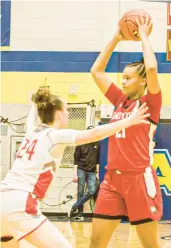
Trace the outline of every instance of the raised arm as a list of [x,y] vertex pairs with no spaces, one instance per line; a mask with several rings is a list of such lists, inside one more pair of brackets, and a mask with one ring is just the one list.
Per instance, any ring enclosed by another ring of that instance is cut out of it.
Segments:
[[115,48],[119,41],[117,38],[118,37],[114,37],[107,45],[104,50],[100,53],[92,67],[91,70],[92,77],[93,77],[95,82],[103,94],[107,94],[106,93],[112,82],[110,78],[107,75],[105,71],[106,68],[110,58]]
[[37,110],[37,106],[35,102],[35,97],[38,92],[40,96],[42,91],[42,96],[45,93],[50,94],[50,90],[49,86],[40,86],[36,94],[32,93],[34,92],[30,92],[29,94],[28,101],[29,99],[29,104],[31,108],[29,114],[27,118],[26,123],[27,132],[30,131],[32,131],[35,127],[36,126],[40,124],[41,122],[40,118],[39,118]]
[[158,79],[158,75],[157,61],[148,37],[149,30],[152,28],[152,21],[149,20],[147,16],[146,18],[140,18],[140,20],[137,20],[137,22],[139,30],[139,35],[142,42],[143,53],[144,57],[144,61],[146,70],[147,80],[147,85],[148,91],[152,94],[156,94],[160,91],[160,87]]
[[36,104],[32,102],[30,106],[31,106],[30,112],[29,113],[27,117],[26,124],[26,132],[28,132],[32,131],[35,127],[40,121],[38,117]]
[[[123,36],[121,35],[119,27],[113,39],[107,44],[105,48],[99,55],[96,60],[91,69],[91,73],[94,80],[101,91],[108,99],[113,105],[115,105],[122,94],[122,92],[116,85],[112,84],[112,82],[111,80],[106,73],[105,70],[113,52],[117,44],[122,40],[124,40]],[[110,88],[110,92],[108,91]]]

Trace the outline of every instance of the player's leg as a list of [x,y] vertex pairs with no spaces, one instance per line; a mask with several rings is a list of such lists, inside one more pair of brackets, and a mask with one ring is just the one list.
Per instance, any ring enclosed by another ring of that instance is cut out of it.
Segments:
[[81,206],[93,196],[96,192],[96,176],[94,172],[87,172],[87,179],[86,177],[87,185],[87,191],[84,195],[76,204],[77,208],[79,206]]
[[109,241],[111,237],[113,232],[119,224],[122,217],[126,215],[127,215],[126,207],[125,203],[120,194],[116,191],[117,183],[117,179],[113,178],[113,172],[107,172],[104,180],[100,187],[100,189],[96,202],[92,227],[92,233],[90,247],[88,248],[106,248]]
[[[84,195],[85,191],[86,181],[86,174],[87,174],[84,170],[78,169],[78,194],[77,203],[81,200]],[[83,205],[80,205],[78,208],[78,213],[83,213]]]
[[92,224],[92,234],[89,248],[106,248],[109,241],[113,233],[113,232],[119,224],[120,223],[120,219],[116,220],[112,220],[104,219],[94,218]]
[[[149,247],[157,248],[161,247],[159,242],[158,229],[158,223],[157,221],[161,218],[163,210],[162,205],[162,200],[160,188],[158,181],[157,176],[154,170],[149,167],[149,169],[147,168],[145,173],[134,176],[128,176],[124,178],[130,181],[129,187],[129,191],[125,191],[126,193],[126,198],[125,196],[128,211],[129,219],[132,224],[136,226],[137,233],[144,248],[151,248]],[[147,174],[147,179],[146,177]]]
[[35,230],[29,234],[24,237],[28,242],[37,247],[42,248],[58,248],[56,247],[65,248],[70,248],[72,247],[67,240],[62,234],[50,221],[46,220],[44,223]]
[[136,226],[137,233],[140,240],[144,248],[152,248],[150,247],[157,248],[161,248],[159,240],[158,226],[158,222],[157,221],[153,221],[151,222],[150,222],[142,224]]
[[77,173],[78,175],[78,186],[77,190],[78,194],[77,202],[73,205],[68,214],[70,218],[74,216],[74,212],[75,214],[77,210],[79,211],[83,211],[83,207],[82,205],[80,206],[76,206],[79,201],[81,200],[84,195],[84,192],[86,180],[86,172],[84,170],[80,169],[79,168]]
[[[6,219],[4,215],[3,209],[5,208],[3,203],[4,203],[6,199],[5,200],[4,193],[1,192],[1,198],[2,196],[1,200],[2,198],[0,209],[0,218],[1,216],[0,221],[0,247],[3,248],[18,248],[20,247],[19,243],[10,232],[9,229],[9,224]],[[7,210],[7,207],[6,208]]]
[[[86,180],[87,188],[86,192],[82,198],[76,203],[77,208],[78,206],[79,212],[78,216],[79,220],[83,220],[84,216],[83,215],[83,207],[86,201],[87,202],[96,192],[96,176],[95,172],[86,172]],[[81,211],[82,208],[82,213]]]
[[12,238],[11,239],[6,237],[2,237],[1,239],[0,246],[2,248],[19,248],[20,247],[19,243],[16,239]]

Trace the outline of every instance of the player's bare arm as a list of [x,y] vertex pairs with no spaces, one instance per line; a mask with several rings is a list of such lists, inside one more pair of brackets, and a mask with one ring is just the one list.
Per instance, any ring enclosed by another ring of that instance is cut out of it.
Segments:
[[99,55],[96,60],[91,69],[91,73],[97,85],[103,94],[107,94],[106,93],[112,82],[111,80],[105,72],[106,67],[113,52],[115,48],[120,41],[124,40],[123,36],[121,35],[119,27],[113,39],[110,41],[109,42],[104,49]]
[[132,113],[132,115],[126,118],[121,120],[114,123],[107,124],[105,125],[99,126],[93,129],[83,131],[77,134],[76,139],[76,145],[79,145],[93,142],[101,140],[114,134],[117,132],[121,131],[121,130],[130,126],[142,123],[149,124],[149,122],[144,119],[150,116],[148,115],[151,115],[146,113],[148,107],[146,107],[146,103],[144,103],[138,110],[137,112]]
[[160,87],[157,74],[158,74],[157,63],[157,61],[151,45],[148,38],[148,35],[152,27],[152,21],[147,17],[145,18],[141,18],[138,20],[136,20],[138,25],[139,35],[142,42],[142,46],[143,50],[145,67],[146,68],[147,80],[147,87],[150,93],[155,94],[156,94],[160,91]]
[[26,126],[27,132],[32,131],[35,127],[37,123],[38,118],[37,109],[37,108],[34,102],[31,102],[30,107],[31,107],[30,110],[29,114],[28,114],[26,122]]

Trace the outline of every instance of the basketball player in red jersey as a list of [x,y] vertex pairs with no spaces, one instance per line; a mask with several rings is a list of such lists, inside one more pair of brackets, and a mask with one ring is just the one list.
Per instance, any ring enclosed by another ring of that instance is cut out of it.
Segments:
[[[158,237],[158,221],[162,215],[162,199],[159,185],[156,174],[151,166],[153,149],[152,144],[153,135],[155,131],[159,118],[162,100],[161,92],[158,80],[157,71],[157,62],[155,56],[148,38],[148,33],[152,24],[150,20],[146,17],[145,19],[137,20],[139,35],[142,45],[144,58],[144,62],[136,62],[127,65],[123,71],[122,84],[123,90],[119,89],[115,84],[113,84],[106,74],[105,69],[114,49],[118,43],[124,39],[119,28],[114,37],[107,45],[103,52],[101,52],[91,69],[91,73],[97,85],[102,92],[115,107],[110,123],[116,122],[129,115],[139,107],[143,102],[147,102],[149,108],[150,118],[150,125],[143,124],[123,130],[109,137],[108,144],[108,155],[107,172],[101,186],[96,203],[96,207],[94,212],[93,227],[90,248],[102,248],[106,247],[114,230],[115,230],[123,216],[128,216],[131,224],[136,225],[137,233],[144,248],[160,248]],[[144,93],[147,85],[147,94]]]
[[[33,98],[34,103],[27,119],[27,133],[23,140],[15,161],[11,169],[7,174],[5,178],[1,183],[1,200],[0,204],[1,226],[2,227],[0,235],[2,248],[18,248],[20,240],[24,239],[33,245],[39,248],[71,248],[70,244],[60,232],[41,212],[39,208],[39,201],[45,198],[51,185],[54,180],[56,171],[60,165],[63,153],[66,145],[79,145],[94,142],[104,138],[132,125],[144,123],[148,124],[148,120],[143,120],[150,116],[150,114],[145,114],[148,108],[143,105],[134,113],[130,116],[116,123],[112,123],[107,125],[97,127],[93,129],[83,131],[67,129],[68,117],[67,104],[56,96],[51,94],[48,90],[39,90]],[[38,112],[41,122],[36,128],[34,125]]]

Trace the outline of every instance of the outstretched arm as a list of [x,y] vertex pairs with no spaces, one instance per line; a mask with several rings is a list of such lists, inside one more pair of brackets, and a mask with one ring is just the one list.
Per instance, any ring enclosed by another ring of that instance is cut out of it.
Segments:
[[58,157],[62,155],[63,151],[64,150],[59,147],[62,145],[80,145],[95,142],[101,140],[105,138],[113,135],[117,132],[121,131],[124,128],[126,128],[130,126],[138,124],[143,123],[149,124],[149,122],[145,119],[148,118],[150,114],[145,114],[149,107],[146,107],[146,103],[143,103],[139,109],[135,112],[134,112],[128,117],[119,121],[112,123],[100,126],[97,127],[89,130],[81,131],[65,129],[55,130],[51,130],[48,135],[50,139],[52,146],[50,149],[51,155],[55,157]]
[[40,119],[39,119],[37,111],[37,107],[35,103],[31,100],[32,98],[33,93],[29,94],[29,99],[30,111],[27,117],[26,124],[26,132],[28,132],[32,131],[35,127],[36,126],[40,123]]
[[145,107],[146,105],[146,103],[144,103],[138,110],[137,112],[132,113],[132,115],[126,118],[116,122],[107,124],[105,125],[99,126],[93,129],[87,130],[81,132],[76,135],[76,139],[75,144],[77,145],[95,142],[111,136],[125,128],[127,128],[130,126],[135,125],[140,123],[144,123],[148,124],[149,122],[144,119],[148,117],[149,117],[150,114],[145,114],[148,108],[149,107]]
[[26,128],[27,132],[29,132],[33,130],[38,123],[38,116],[37,111],[36,104],[32,103],[31,106],[31,108],[26,121]]

